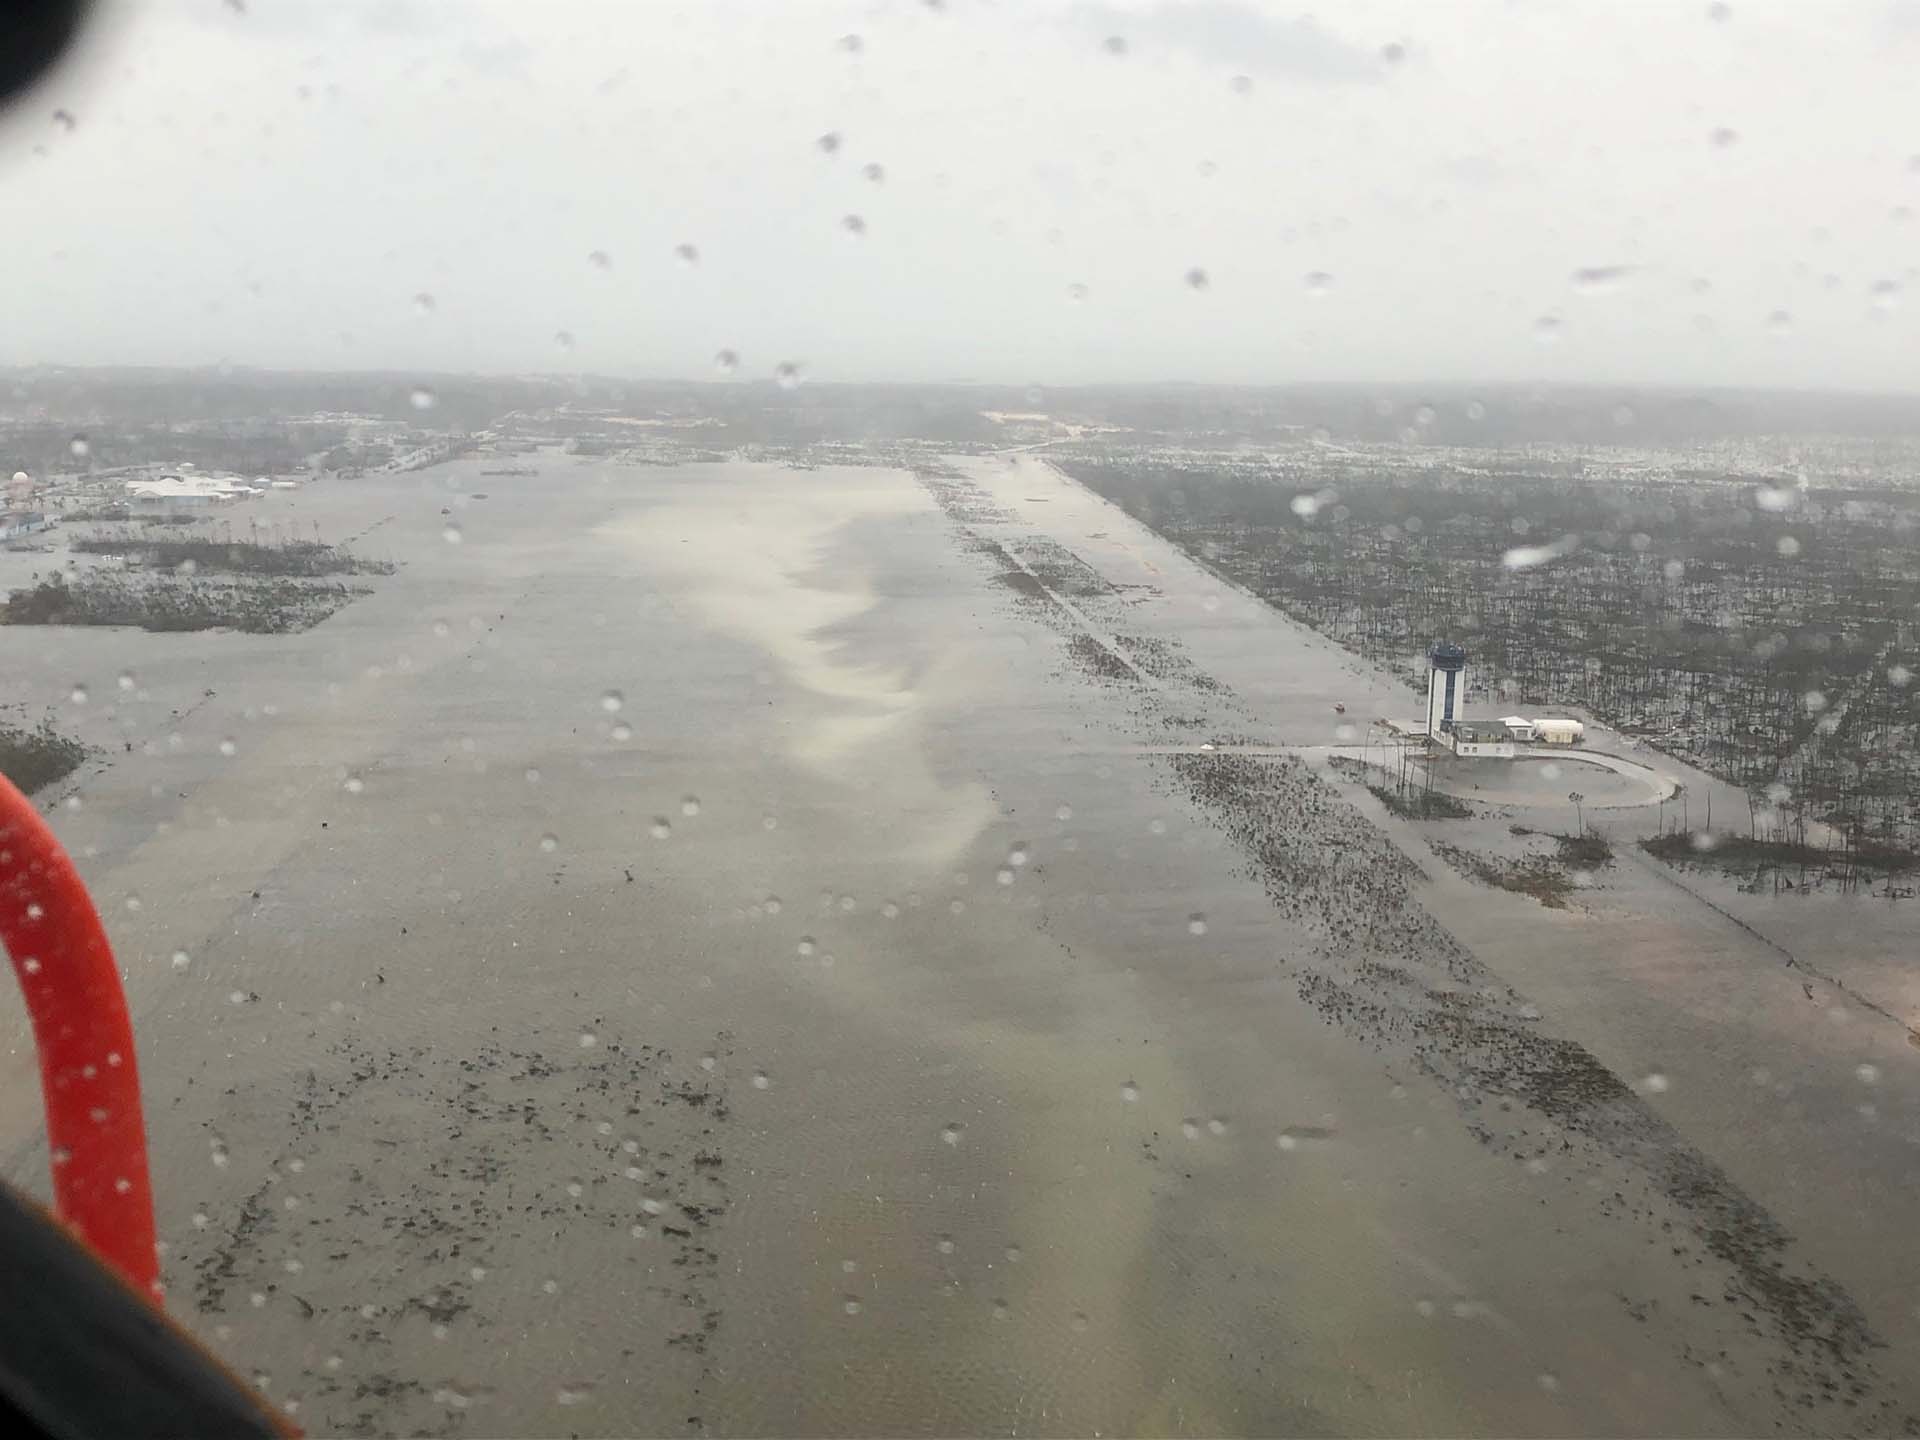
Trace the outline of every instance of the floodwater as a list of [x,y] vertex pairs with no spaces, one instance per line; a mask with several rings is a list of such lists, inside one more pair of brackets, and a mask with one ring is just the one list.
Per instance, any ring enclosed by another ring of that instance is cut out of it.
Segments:
[[[1691,1433],[1900,1428],[1915,1410],[1914,1249],[1898,1232],[1914,1173],[1914,1050],[1888,1015],[1792,1027],[1773,1010],[1780,967],[1756,968],[1715,912],[1623,859],[1606,907],[1559,914],[1469,885],[1321,760],[1198,752],[1199,744],[1332,745],[1338,716],[1407,713],[1396,684],[1216,579],[1031,456],[976,457],[927,482],[894,468],[624,467],[545,454],[536,477],[483,476],[484,461],[307,488],[258,507],[400,565],[322,626],[299,636],[0,630],[15,692],[100,748],[96,762],[44,797],[107,916],[136,1016],[171,1308],[316,1433]],[[45,1185],[23,1024],[9,1010],[1,1154],[8,1176]],[[1778,1116],[1755,1109],[1752,1055],[1806,1084]],[[1712,976],[1688,968],[1693,934],[1721,936]]]

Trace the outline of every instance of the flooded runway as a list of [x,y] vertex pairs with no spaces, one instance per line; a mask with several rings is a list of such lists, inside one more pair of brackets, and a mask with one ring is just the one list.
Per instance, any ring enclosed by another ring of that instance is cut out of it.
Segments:
[[[1742,1064],[1676,1066],[1671,1092],[1632,1051],[1667,983],[1551,973],[1508,915],[1506,950],[1471,929],[1488,900],[1324,763],[1337,701],[1359,715],[1406,711],[1395,683],[1227,586],[1035,460],[980,456],[922,477],[888,468],[616,467],[547,453],[534,476],[480,481],[476,461],[275,496],[261,512],[380,545],[400,569],[315,630],[292,636],[0,630],[7,672],[99,753],[49,799],[113,932],[136,1015],[172,1308],[316,1433],[1690,1433],[1899,1429],[1916,1409],[1913,1298],[1858,1236],[1891,1236],[1913,1171],[1913,1070],[1895,1033],[1776,1030],[1764,1005],[1712,1017]],[[1846,1078],[1873,1056],[1877,1131],[1844,1141],[1852,1187],[1826,1204],[1746,1147],[1749,1052],[1810,1073],[1794,1124],[1830,1135],[1859,1122]],[[7,1174],[44,1175],[22,1023],[8,1013]],[[1644,932],[1619,919],[1614,953]]]

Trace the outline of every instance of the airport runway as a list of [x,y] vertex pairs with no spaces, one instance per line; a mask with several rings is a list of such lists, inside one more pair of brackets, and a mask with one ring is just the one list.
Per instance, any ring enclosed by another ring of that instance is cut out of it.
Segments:
[[[1399,686],[1216,579],[1031,457],[974,457],[925,478],[886,468],[624,467],[547,453],[532,477],[483,477],[486,460],[307,488],[261,507],[399,562],[352,606],[299,637],[0,630],[0,664],[102,752],[50,801],[109,919],[136,1010],[172,1306],[316,1433],[556,1434],[1351,1433],[1711,1434],[1896,1429],[1913,1422],[1916,1322],[1862,1240],[1892,1234],[1913,1173],[1913,1066],[1891,1034],[1747,1032],[1845,1080],[1802,1093],[1804,1131],[1853,1124],[1852,1069],[1874,1055],[1878,1130],[1843,1150],[1860,1181],[1825,1205],[1743,1157],[1747,1076],[1697,1065],[1668,1093],[1622,1048],[1619,989],[1557,1003],[1566,980],[1462,944],[1428,910],[1464,915],[1474,895],[1310,749],[1336,745],[1334,701],[1360,716],[1406,711]],[[14,1178],[41,1170],[18,1018],[10,1013],[2,1156]]]

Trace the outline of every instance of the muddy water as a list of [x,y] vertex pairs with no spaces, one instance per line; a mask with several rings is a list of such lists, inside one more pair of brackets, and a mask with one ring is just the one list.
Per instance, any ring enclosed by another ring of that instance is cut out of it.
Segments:
[[[1630,1154],[1469,1083],[1425,1019],[1435,1000],[1365,992],[1365,955],[1330,934],[1326,910],[1278,888],[1204,759],[1142,753],[1233,734],[1325,744],[1331,697],[1390,703],[1392,689],[1228,591],[1173,580],[1186,562],[1135,530],[960,518],[939,492],[896,470],[624,469],[549,457],[536,480],[478,476],[476,464],[275,498],[274,513],[385,545],[401,572],[304,637],[0,634],[8,670],[103,747],[57,820],[109,914],[139,1023],[173,1306],[318,1431],[471,1433],[1745,1432],[1828,1421],[1768,1373],[1795,1360],[1772,1317],[1725,1302],[1741,1278]],[[1286,791],[1299,885],[1350,884],[1334,857],[1368,832],[1321,780]],[[40,1167],[28,1113],[8,1114],[8,1174]],[[982,542],[1074,595],[1055,607]],[[1351,983],[1345,1013],[1314,1003],[1334,965]],[[1866,1406],[1903,1398],[1864,1364]],[[1393,914],[1391,934],[1424,936],[1417,908]],[[70,704],[76,675],[106,703]]]

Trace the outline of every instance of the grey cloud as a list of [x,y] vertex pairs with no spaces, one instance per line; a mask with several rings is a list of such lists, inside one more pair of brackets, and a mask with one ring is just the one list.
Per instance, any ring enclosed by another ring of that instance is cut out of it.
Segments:
[[1157,48],[1185,52],[1201,60],[1247,73],[1331,83],[1367,82],[1381,77],[1374,55],[1333,35],[1311,17],[1278,18],[1236,0],[1166,0],[1143,7],[1128,7],[1097,0],[1084,0],[1068,13],[1074,26],[1096,37],[1123,36],[1136,54]]

